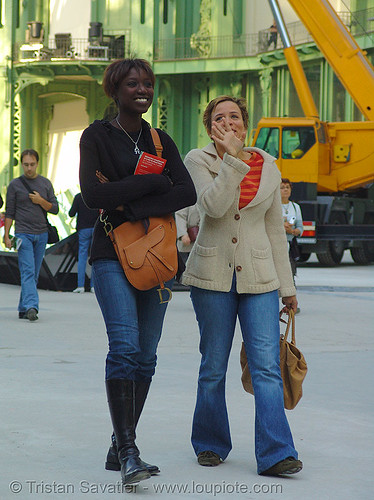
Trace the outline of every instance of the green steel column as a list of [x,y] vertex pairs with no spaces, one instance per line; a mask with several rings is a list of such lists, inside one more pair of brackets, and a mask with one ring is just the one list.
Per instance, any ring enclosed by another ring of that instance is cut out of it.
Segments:
[[14,122],[12,118],[15,113],[15,96],[16,74],[13,66],[16,36],[16,28],[18,16],[18,12],[16,10],[17,6],[16,2],[10,1],[8,0],[8,12],[10,12],[11,18],[11,32],[10,36],[11,50],[11,59],[9,62],[8,69],[10,93],[10,97],[9,101],[10,105],[10,120],[9,135],[10,139],[9,148],[9,181],[13,179],[15,175],[15,161],[13,144],[14,132]]
[[98,8],[99,10],[99,0],[91,0],[91,21],[93,22],[97,22],[100,20],[99,15]]
[[251,129],[255,127],[254,118],[254,114],[255,92],[255,85],[253,80],[248,77],[247,76],[246,83],[246,89],[245,93],[247,94],[243,97],[245,97],[247,101],[249,117],[249,129],[251,132]]
[[153,2],[141,0],[132,0],[131,5],[131,24],[132,36],[131,34],[132,47],[136,57],[143,58],[150,61],[153,61],[154,30],[153,15]]
[[156,78],[155,84],[154,91],[153,103],[150,110],[151,114],[150,115],[150,119],[152,127],[158,127],[159,125],[157,122],[158,111],[157,108],[157,104],[159,96],[159,92],[160,84],[159,78]]
[[46,4],[50,3],[42,0],[36,0],[35,13],[35,19],[33,19],[33,20],[42,22],[44,19],[44,4]]
[[260,83],[262,94],[262,103],[263,103],[262,107],[264,116],[270,116],[271,110],[271,96],[272,80],[272,76],[273,68],[267,68],[260,71],[259,74]]

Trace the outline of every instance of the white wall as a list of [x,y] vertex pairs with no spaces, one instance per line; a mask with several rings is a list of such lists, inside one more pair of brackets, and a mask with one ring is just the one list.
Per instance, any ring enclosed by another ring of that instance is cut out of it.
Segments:
[[79,192],[79,142],[82,132],[88,125],[88,116],[86,110],[86,103],[85,99],[78,99],[70,101],[54,104],[53,118],[50,123],[49,132],[49,140],[48,171],[47,176],[52,182],[56,193],[62,193],[69,189],[75,192]]
[[88,34],[89,24],[91,17],[90,13],[91,5],[91,0],[50,0],[50,37],[53,38],[55,33],[71,33],[72,38],[81,38],[88,39]]

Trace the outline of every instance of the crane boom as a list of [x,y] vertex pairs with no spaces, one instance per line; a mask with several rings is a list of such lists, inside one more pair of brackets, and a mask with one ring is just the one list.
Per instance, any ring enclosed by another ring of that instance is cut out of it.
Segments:
[[276,22],[277,28],[281,38],[284,49],[283,50],[288,66],[292,78],[305,116],[310,117],[318,117],[319,114],[317,109],[308,83],[302,66],[295,48],[292,44],[277,0],[269,0],[269,4]]
[[374,69],[365,55],[338,16],[330,4],[328,0],[288,0],[298,16],[310,33],[323,54],[363,115],[369,120],[374,121]]

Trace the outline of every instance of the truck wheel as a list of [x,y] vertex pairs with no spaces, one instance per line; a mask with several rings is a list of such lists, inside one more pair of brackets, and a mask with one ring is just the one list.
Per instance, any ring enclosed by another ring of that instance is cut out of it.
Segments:
[[363,265],[367,265],[370,264],[371,260],[368,254],[366,253],[365,248],[361,247],[355,247],[350,249],[350,251],[352,258],[355,263]]
[[[367,265],[374,261],[374,242],[370,241],[363,241],[361,247],[354,247],[350,249],[351,255],[355,263],[363,265]],[[374,224],[374,214],[370,213],[365,214],[363,224]]]
[[[340,263],[342,259],[345,249],[347,246],[345,241],[332,241],[327,242],[327,251],[323,253],[317,253],[317,258],[320,263],[326,266],[334,267]],[[345,224],[346,222],[344,214],[341,212],[331,212],[329,224]]]
[[[369,259],[369,262],[374,262],[374,241],[367,241],[363,242],[363,248],[367,258]],[[364,224],[374,224],[374,214],[372,213],[366,213],[364,219]]]
[[336,262],[336,257],[334,253],[331,252],[330,243],[329,241],[327,252],[321,253],[317,253],[317,258],[320,263],[325,266],[332,267],[336,266],[340,263],[342,256],[339,261],[338,259]]

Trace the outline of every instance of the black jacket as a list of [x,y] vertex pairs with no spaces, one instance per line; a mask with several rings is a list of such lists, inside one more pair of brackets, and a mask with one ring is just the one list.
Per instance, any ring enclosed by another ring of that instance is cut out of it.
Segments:
[[[181,159],[175,143],[167,134],[157,128],[163,148],[162,156],[167,160],[163,174],[133,175],[138,157],[134,152],[134,145],[122,131],[112,126],[109,122],[96,120],[83,132],[80,142],[80,178],[81,192],[86,205],[90,208],[104,209],[108,215],[108,219],[114,227],[128,220],[137,220],[150,216],[159,216],[171,213],[187,206],[193,205],[196,201],[196,193],[192,180]],[[91,253],[91,261],[98,259],[117,259],[114,249],[110,240],[105,234],[102,223],[98,220],[95,227]],[[156,151],[151,136],[149,124],[142,119],[142,133],[138,144],[140,149],[155,155]],[[101,184],[96,175],[96,171],[100,171],[110,182]],[[121,205],[125,208],[124,213],[114,209]]]
[[77,193],[74,198],[72,205],[68,213],[71,218],[77,215],[76,228],[77,231],[88,228],[93,228],[97,219],[99,214],[98,210],[93,210],[88,208],[84,202],[81,193]]

